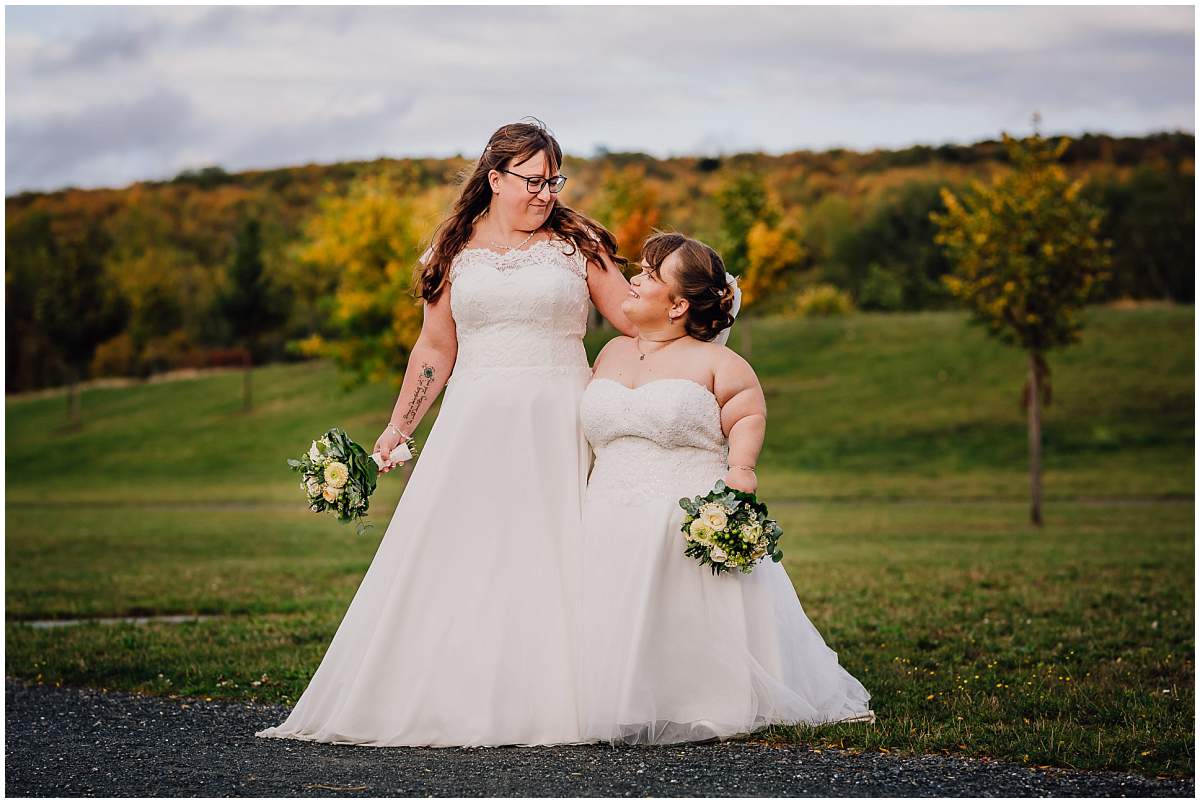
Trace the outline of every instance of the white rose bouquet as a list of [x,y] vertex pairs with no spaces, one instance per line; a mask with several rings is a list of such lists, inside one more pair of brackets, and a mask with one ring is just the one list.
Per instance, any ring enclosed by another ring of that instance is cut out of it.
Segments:
[[[376,489],[379,469],[383,466],[378,454],[368,454],[364,448],[350,439],[342,429],[334,427],[313,443],[309,450],[298,460],[288,459],[289,468],[302,473],[301,486],[306,492],[310,509],[315,512],[334,510],[340,522],[347,523],[357,520],[356,529],[359,536],[373,524],[360,521],[367,513],[370,497]],[[402,462],[412,459],[416,454],[415,443],[411,437],[396,447],[388,458],[389,462]]]
[[753,494],[726,486],[722,480],[718,480],[711,492],[693,499],[683,498],[678,502],[685,512],[681,527],[686,543],[684,554],[710,566],[714,575],[735,569],[748,574],[756,563],[769,554],[775,563],[782,559],[784,553],[776,546],[783,531],[775,520],[768,518],[768,508]]

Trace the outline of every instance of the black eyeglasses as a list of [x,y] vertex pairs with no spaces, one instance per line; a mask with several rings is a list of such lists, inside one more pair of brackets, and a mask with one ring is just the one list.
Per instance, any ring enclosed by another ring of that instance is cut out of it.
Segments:
[[647,274],[652,279],[661,281],[660,272],[659,268],[653,265],[644,265],[639,262],[633,266],[636,267],[641,268],[641,272]]
[[507,173],[516,176],[525,180],[527,189],[530,193],[535,194],[539,193],[544,185],[548,185],[551,193],[558,193],[566,182],[567,177],[562,175],[555,176],[549,179],[542,176],[525,176],[506,169],[500,169],[500,172]]

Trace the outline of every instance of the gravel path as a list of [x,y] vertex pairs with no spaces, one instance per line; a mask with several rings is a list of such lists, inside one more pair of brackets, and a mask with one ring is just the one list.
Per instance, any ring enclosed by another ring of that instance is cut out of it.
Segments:
[[254,731],[282,721],[288,709],[282,706],[149,696],[32,684],[6,677],[5,796],[554,796],[659,797],[924,796],[1193,796],[1194,779],[1158,780],[1130,774],[1034,770],[1003,762],[937,756],[905,757],[736,742],[670,747],[611,747],[595,745],[542,748],[376,748],[257,738]]

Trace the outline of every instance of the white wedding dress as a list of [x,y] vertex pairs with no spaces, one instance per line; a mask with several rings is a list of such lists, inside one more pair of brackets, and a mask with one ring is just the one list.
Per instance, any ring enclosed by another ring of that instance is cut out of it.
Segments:
[[567,565],[575,558],[590,453],[578,420],[579,403],[591,373],[582,341],[589,305],[585,257],[560,242],[546,240],[507,256],[481,248],[458,253],[451,268],[451,311],[457,327],[458,353],[439,412],[376,553],[317,670],[285,722],[255,735],[370,746],[475,746],[557,744],[579,740]]
[[685,556],[680,498],[705,494],[727,471],[728,442],[721,429],[719,402],[707,388],[686,378],[657,379],[633,389],[609,378],[596,378],[585,389],[580,412],[584,432],[596,455],[585,494],[578,605],[581,740],[663,744],[725,738],[771,724],[874,720],[866,688],[845,670],[806,615],[785,569],[768,558],[747,575],[735,572],[713,576],[710,569]]

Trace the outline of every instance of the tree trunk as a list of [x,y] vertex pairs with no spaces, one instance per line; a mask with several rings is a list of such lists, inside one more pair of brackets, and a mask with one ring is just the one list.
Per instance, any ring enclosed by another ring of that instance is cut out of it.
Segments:
[[1028,404],[1028,427],[1029,441],[1031,509],[1030,507],[1031,523],[1040,527],[1042,523],[1041,506],[1041,399],[1042,393],[1041,380],[1036,352],[1031,351],[1030,356]]
[[71,379],[68,386],[67,401],[68,407],[67,412],[68,424],[68,428],[72,430],[77,430],[81,428],[81,413],[79,373],[71,368]]
[[252,360],[247,350],[245,361],[246,366],[244,371],[243,394],[243,411],[248,413],[251,409],[251,388]]

